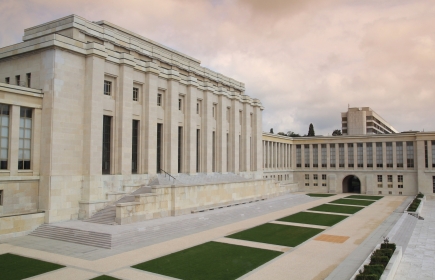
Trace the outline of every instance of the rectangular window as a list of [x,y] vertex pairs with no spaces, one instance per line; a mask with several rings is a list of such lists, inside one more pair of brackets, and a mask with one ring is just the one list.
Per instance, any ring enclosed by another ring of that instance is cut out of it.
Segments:
[[387,182],[392,182],[393,181],[392,177],[394,176],[391,175],[387,175]]
[[212,172],[216,172],[216,134],[214,130],[212,133]]
[[407,167],[409,168],[413,168],[414,166],[414,149],[413,142],[409,141],[410,142],[406,142],[407,154]]
[[110,96],[112,91],[112,82],[110,81],[104,80],[104,95],[106,95]]
[[377,182],[382,182],[382,175],[377,175]]
[[227,121],[230,122],[230,107],[227,107],[226,114]]
[[353,143],[348,143],[348,167],[353,168],[354,166],[354,154]]
[[378,191],[378,194],[382,194],[382,191]]
[[398,187],[399,189],[403,189],[403,184],[399,184]]
[[215,104],[213,104],[212,111],[212,115],[213,119],[216,119],[217,117],[217,105]]
[[157,98],[157,106],[158,106],[162,107],[163,99],[163,97],[161,93],[158,93]]
[[399,195],[402,195],[402,192],[399,192]]
[[27,73],[26,76],[27,83],[27,87],[29,87],[30,89],[31,85],[31,73]]
[[20,75],[16,75],[15,77],[15,81],[17,86],[20,86],[21,82],[20,77]]
[[381,142],[377,142],[376,145],[376,165],[378,168],[382,168],[383,166],[383,155],[382,144]]
[[253,123],[253,115],[251,112],[250,117],[250,126],[253,127],[254,126]]
[[373,152],[372,143],[366,143],[366,151],[367,163],[367,167],[373,167]]
[[344,167],[345,163],[344,164],[345,160],[344,145],[345,144],[339,144],[339,167]]
[[433,193],[435,193],[435,176],[433,176]]
[[138,172],[138,154],[139,148],[138,150],[139,138],[139,120],[132,120],[132,172],[133,174],[137,174]]
[[322,180],[326,180],[327,179],[327,175],[326,174],[322,174]]
[[316,174],[314,174],[313,177],[314,180],[318,180],[318,175]]
[[309,186],[309,182],[307,182],[306,181],[305,186]]
[[403,168],[403,147],[402,142],[396,142],[396,163],[398,168]]
[[4,205],[3,204],[3,190],[0,190],[0,206]]
[[20,107],[20,115],[19,144],[18,165],[18,169],[31,169],[31,150],[32,118],[32,109],[30,108]]
[[363,166],[363,144],[361,143],[357,143],[357,166],[358,168],[362,168]]
[[387,168],[392,168],[393,166],[393,151],[392,142],[386,142],[386,154]]
[[111,131],[112,117],[110,116],[103,116],[103,127],[102,152],[102,174],[110,174],[111,156]]
[[0,105],[0,169],[8,169],[9,143],[9,105],[1,104]]
[[389,188],[393,188],[393,184],[388,184],[387,188],[388,187]]
[[322,186],[325,187],[328,185],[326,183],[322,183]]
[[383,184],[382,183],[378,183],[377,186],[378,188],[382,188],[383,186]]
[[178,128],[178,173],[181,173],[182,171],[182,165],[183,141],[183,128],[184,127],[180,126]]
[[163,144],[162,146],[163,136],[163,124],[159,123],[157,125],[157,135],[156,152],[156,169],[157,173],[161,173],[162,165],[162,152]]
[[305,144],[304,147],[304,155],[305,163],[305,167],[310,167],[310,146],[309,144]]
[[432,167],[435,167],[435,141],[432,140],[431,142],[432,152]]
[[330,144],[330,167],[331,167],[335,168],[336,166],[336,155],[335,157],[336,152],[335,148],[335,144]]
[[305,174],[305,180],[309,180],[309,174]]
[[200,129],[197,129],[196,132],[196,171],[199,172],[200,172],[200,139]]
[[8,84],[10,84],[10,77],[6,77],[5,79],[5,83]]
[[297,167],[301,167],[301,145],[296,145],[296,163]]
[[318,183],[314,182],[316,183],[313,183],[314,186],[318,186]]
[[139,99],[139,88],[133,87],[133,101],[138,101]]
[[178,100],[178,110],[181,111],[182,111],[182,100],[180,97]]
[[242,111],[239,111],[239,124],[242,125]]
[[399,183],[403,182],[403,175],[398,175],[398,181]]
[[326,144],[321,144],[321,160],[322,168],[326,168],[327,166],[327,151]]
[[425,168],[428,168],[428,146],[427,141],[424,141],[424,145],[425,159]]
[[313,167],[316,167],[317,169],[318,165],[318,144],[313,144]]

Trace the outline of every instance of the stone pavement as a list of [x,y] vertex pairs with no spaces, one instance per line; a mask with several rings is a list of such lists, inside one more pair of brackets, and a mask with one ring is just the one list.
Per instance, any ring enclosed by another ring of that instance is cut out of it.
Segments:
[[[32,279],[88,279],[103,274],[123,279],[171,279],[167,277],[131,268],[132,265],[146,261],[210,241],[217,241],[233,233],[278,219],[322,204],[348,195],[343,194],[325,198],[309,198],[305,203],[295,203],[282,208],[266,211],[271,205],[267,207],[258,207],[263,202],[251,203],[250,209],[245,209],[244,215],[258,211],[253,217],[246,217],[242,220],[230,220],[224,219],[224,225],[220,226],[216,225],[209,229],[205,226],[195,233],[183,232],[179,230],[178,237],[171,237],[177,234],[165,236],[166,240],[159,240],[157,237],[148,241],[150,245],[133,244],[131,248],[118,251],[114,249],[103,249],[41,238],[31,240],[19,238],[0,245],[0,254],[8,252],[51,262],[63,264],[66,268],[38,276]],[[290,249],[280,256],[242,277],[252,279],[323,279],[344,259],[403,202],[406,197],[392,197],[385,197],[323,232],[330,235],[350,237],[343,243],[336,243],[314,240],[312,239],[294,248]],[[215,211],[200,214],[219,214]],[[187,221],[194,216],[186,215],[190,218],[182,217]],[[165,223],[155,220],[151,224]],[[286,199],[291,201],[291,194]]]
[[435,200],[425,200],[421,215],[425,220],[418,220],[408,245],[403,255],[402,260],[397,271],[394,280],[412,280],[416,279],[423,280],[435,279]]

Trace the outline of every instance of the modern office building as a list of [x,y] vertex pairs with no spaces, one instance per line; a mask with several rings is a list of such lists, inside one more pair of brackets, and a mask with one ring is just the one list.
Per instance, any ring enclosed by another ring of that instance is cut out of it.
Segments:
[[[74,220],[113,224],[124,224],[173,215],[178,215],[265,199],[293,191],[344,192],[391,195],[413,195],[420,191],[430,195],[435,189],[435,133],[413,133],[399,134],[369,108],[352,108],[346,115],[347,133],[356,135],[329,137],[304,137],[292,138],[262,132],[262,103],[246,95],[244,84],[203,67],[199,61],[106,21],[94,22],[73,15],[24,30],[23,42],[0,49],[0,238],[29,232],[44,223]],[[367,133],[371,128],[381,131],[380,127],[391,134],[374,135]],[[359,115],[362,128],[351,130],[355,117]]]
[[348,108],[348,111],[341,113],[342,125],[342,131],[343,135],[353,135],[376,134],[386,134],[399,133],[396,129],[370,108],[368,107],[359,107],[354,108]]

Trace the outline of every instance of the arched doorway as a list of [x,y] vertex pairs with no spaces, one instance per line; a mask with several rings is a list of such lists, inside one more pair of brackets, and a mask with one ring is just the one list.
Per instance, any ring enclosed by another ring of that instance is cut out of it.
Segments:
[[343,193],[361,193],[361,183],[358,177],[353,175],[348,175],[350,176],[346,176],[343,180]]

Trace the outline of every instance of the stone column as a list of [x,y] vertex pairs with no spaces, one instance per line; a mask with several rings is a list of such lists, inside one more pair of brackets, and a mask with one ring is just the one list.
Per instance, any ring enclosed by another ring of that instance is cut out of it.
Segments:
[[243,170],[247,172],[251,171],[251,144],[250,142],[252,141],[251,136],[251,129],[249,120],[250,118],[250,114],[249,109],[250,105],[246,103],[243,103],[242,106],[243,109],[242,114],[241,135],[242,145],[242,166]]
[[402,141],[402,147],[403,151],[402,155],[403,159],[403,169],[406,170],[407,168],[407,148],[405,140],[403,143]]
[[432,169],[432,149],[431,140],[428,140],[427,142],[428,158],[428,169]]
[[344,169],[349,169],[348,163],[349,165],[348,158],[348,143],[344,143]]
[[202,156],[201,157],[201,163],[202,169],[201,167],[202,172],[208,173],[212,173],[212,158],[213,160],[212,151],[213,153],[212,145],[213,141],[212,137],[213,131],[213,112],[212,114],[213,106],[213,102],[212,98],[214,93],[207,89],[204,93],[204,99],[202,102],[201,123],[202,121],[201,130],[201,148],[200,146]]
[[397,156],[396,146],[396,142],[392,142],[392,148],[393,164],[393,170],[397,168],[397,160],[396,156]]
[[330,143],[326,144],[326,159],[327,169],[328,171],[331,167],[330,166],[330,144],[328,144]]
[[[197,100],[197,88],[192,85],[187,85],[187,92],[185,100],[185,106],[186,111],[185,116],[185,151],[186,149],[185,158],[186,162],[185,167],[185,172],[189,174],[196,174],[196,140],[197,118],[196,108]],[[226,138],[224,141],[226,142]]]
[[240,172],[239,167],[239,160],[240,156],[239,145],[240,127],[239,118],[240,102],[236,99],[231,100],[230,119],[230,153],[231,157],[230,159],[231,167],[231,171],[237,174],[241,173]]
[[261,162],[263,161],[261,145],[262,137],[262,110],[260,107],[256,106],[257,107],[253,107],[253,116],[252,114],[253,122],[253,126],[251,130],[253,145],[252,145],[254,150],[252,151],[254,155],[253,158],[254,161],[252,167],[253,165],[253,171],[255,171],[259,172],[259,178],[262,178],[262,173],[263,169],[261,167]]
[[216,116],[216,163],[217,171],[223,173],[227,173],[227,169],[226,162],[227,164],[226,152],[227,148],[226,137],[227,126],[226,117],[226,104],[225,99],[227,98],[222,95],[218,95],[218,100]]
[[382,142],[382,158],[383,170],[386,170],[387,168],[386,153],[386,142]]
[[179,81],[180,79],[178,71],[172,69],[167,83],[168,87],[165,95],[163,100],[164,104],[163,108],[164,112],[163,137],[162,146],[164,147],[163,151],[163,156],[164,160],[162,163],[163,169],[167,172],[171,174],[178,174],[178,110],[179,88]]
[[367,170],[367,146],[366,144],[368,143],[364,142],[363,145],[363,170]]

